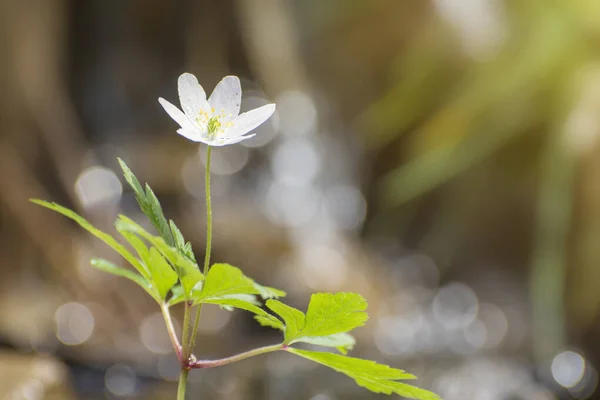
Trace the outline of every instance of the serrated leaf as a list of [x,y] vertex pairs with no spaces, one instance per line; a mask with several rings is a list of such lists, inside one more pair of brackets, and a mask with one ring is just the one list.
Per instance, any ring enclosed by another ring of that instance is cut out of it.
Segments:
[[176,285],[171,288],[171,292],[172,294],[167,303],[169,307],[174,305],[185,301],[184,290],[181,285]]
[[305,318],[304,313],[299,310],[285,304],[277,300],[271,299],[266,301],[266,306],[281,317],[284,321],[285,325],[285,338],[287,343],[297,337],[299,332],[302,330],[305,324]]
[[149,251],[144,242],[138,237],[134,234],[124,231],[118,229],[118,226],[117,229],[121,235],[131,246],[136,252],[139,258],[141,264],[144,268],[145,273],[143,275],[147,280],[151,280],[150,277],[150,273],[147,266],[148,262],[149,255]]
[[125,179],[133,190],[141,210],[148,218],[158,231],[167,244],[173,246],[175,243],[173,236],[162,210],[160,203],[152,190],[148,184],[145,185],[146,190],[144,191],[139,181],[123,160],[119,158],[117,158],[123,172]]
[[95,258],[91,260],[91,265],[96,268],[104,272],[105,272],[128,279],[136,283],[158,301],[157,294],[153,291],[152,286],[146,279],[139,274],[135,272],[118,266],[104,259],[99,258]]
[[185,240],[181,232],[174,222],[173,220],[169,220],[169,223],[170,229],[174,238],[176,248],[183,248],[185,245]]
[[285,326],[284,325],[281,321],[276,318],[268,318],[258,315],[254,315],[254,319],[259,322],[260,325],[265,327],[269,327],[283,331],[285,330]]
[[210,298],[201,302],[206,303],[232,307],[242,309],[256,314],[255,318],[256,317],[260,317],[271,322],[272,326],[277,327],[277,329],[283,329],[283,324],[275,317],[271,315],[261,308],[247,301],[242,300],[235,298]]
[[[254,305],[259,307],[261,304],[255,295],[243,294],[237,294],[233,295],[228,295],[220,297],[219,299],[225,300],[230,299],[240,300]],[[233,311],[234,307],[229,305],[221,304],[220,303],[221,308],[222,308],[228,311]]]
[[219,263],[212,266],[204,280],[203,287],[200,293],[194,293],[194,299],[196,303],[204,302],[208,299],[213,298],[220,298],[224,296],[242,294],[258,294],[258,290],[255,288],[253,280],[245,276],[239,268],[227,264]]
[[202,283],[204,276],[199,270],[198,267],[193,268],[185,263],[175,263],[181,267],[179,268],[180,274],[180,280],[184,289],[185,293],[188,298],[192,298],[192,293],[195,287]]
[[150,186],[147,184],[145,185],[146,191],[146,207],[142,210],[148,217],[166,243],[171,246],[175,246],[175,241],[163,212],[159,201]]
[[316,345],[328,347],[333,347],[345,355],[348,351],[352,350],[356,342],[355,338],[351,335],[347,333],[337,333],[332,335],[324,336],[310,336],[300,337],[295,339],[290,343],[296,343],[301,342]]
[[356,293],[345,293],[344,292],[335,294],[329,293],[317,293],[312,295],[306,315],[305,325],[300,334],[303,336],[324,336],[351,331],[357,327],[364,325],[368,318],[368,314],[364,311],[367,307],[367,302],[362,296]]
[[186,243],[184,238],[181,232],[174,222],[173,220],[169,220],[169,225],[173,236],[175,241],[175,247],[180,251],[186,256],[195,262],[195,257],[193,253],[192,247],[190,242]]
[[73,211],[58,204],[36,199],[29,200],[34,203],[59,213],[71,219],[81,226],[84,229],[101,240],[118,253],[132,265],[143,276],[148,274],[144,267],[124,246],[119,243],[110,235],[96,228],[86,220]]
[[196,259],[193,251],[192,246],[190,242],[186,242],[184,248],[184,253],[195,263],[196,263]]
[[247,294],[233,294],[231,295],[226,295],[219,298],[224,299],[232,299],[244,301],[260,307],[262,305],[261,304],[255,295]]
[[441,398],[434,393],[397,381],[400,380],[415,379],[415,376],[398,369],[392,368],[386,365],[379,364],[374,361],[350,357],[332,353],[308,351],[291,348],[287,348],[287,351],[329,367],[354,379],[358,385],[376,393],[381,393],[389,395],[396,394],[407,398],[423,400],[438,400]]
[[268,300],[266,304],[272,310],[283,318],[286,326],[285,335],[285,340],[288,344],[296,341],[300,338],[313,337],[323,337],[348,332],[355,328],[364,325],[369,316],[364,312],[368,304],[361,295],[354,293],[318,293],[312,295],[306,316],[301,311],[274,300]]
[[152,235],[138,224],[129,218],[120,214],[116,224],[118,230],[137,234],[144,239],[157,248],[166,259],[174,266],[185,291],[185,295],[189,298],[195,285],[205,277],[200,271],[198,265],[176,249],[168,245],[162,237]]
[[149,252],[148,267],[151,275],[152,281],[157,290],[161,300],[165,300],[167,295],[172,287],[174,286],[177,281],[177,275],[176,273],[158,250],[154,247],[152,247]]
[[145,202],[145,194],[143,189],[139,181],[126,164],[121,158],[117,158],[123,172],[125,178],[127,182],[133,190],[135,195],[139,202]]
[[267,299],[284,297],[288,294],[287,293],[281,290],[261,285],[255,282],[255,287],[258,291],[263,300],[267,300]]

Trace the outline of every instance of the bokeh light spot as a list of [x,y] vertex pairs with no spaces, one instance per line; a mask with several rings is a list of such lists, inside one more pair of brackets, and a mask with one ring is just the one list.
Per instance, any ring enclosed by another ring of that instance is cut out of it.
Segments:
[[118,203],[122,195],[123,188],[119,179],[113,171],[107,168],[98,166],[92,166],[82,171],[75,183],[75,191],[80,203],[84,208],[88,209],[106,205],[110,205]]
[[585,369],[585,359],[578,353],[571,351],[564,351],[555,356],[552,362],[551,367],[552,375],[556,382],[566,388],[571,388],[578,384],[584,375]]
[[64,345],[80,345],[89,339],[93,332],[95,322],[92,314],[86,305],[74,302],[64,304],[58,308],[55,314],[56,332],[57,337]]
[[280,128],[284,134],[292,136],[298,136],[312,133],[316,126],[317,122],[317,112],[316,107],[312,99],[305,93],[298,91],[288,91],[279,96],[276,101],[280,120]]
[[131,395],[135,392],[136,386],[136,375],[130,367],[120,364],[116,364],[107,369],[105,376],[105,386],[113,395],[120,396],[126,396]]
[[157,312],[146,317],[140,325],[139,332],[142,343],[151,351],[158,354],[166,354],[173,351],[172,345],[167,331],[165,325],[163,317],[161,313]]
[[471,288],[464,284],[460,283],[452,283],[440,289],[433,300],[432,309],[436,319],[448,329],[463,328],[470,324],[476,318],[478,311],[478,298]]

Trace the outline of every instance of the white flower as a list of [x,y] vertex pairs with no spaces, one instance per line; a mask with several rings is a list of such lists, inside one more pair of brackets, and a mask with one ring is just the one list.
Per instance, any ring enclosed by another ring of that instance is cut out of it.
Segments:
[[218,83],[207,101],[205,92],[195,76],[189,73],[183,73],[178,80],[178,89],[180,101],[183,112],[174,105],[160,97],[159,102],[165,110],[181,127],[177,133],[195,142],[201,142],[211,146],[223,146],[236,143],[254,136],[247,134],[267,120],[275,112],[275,104],[269,104],[244,113],[240,115],[241,89],[239,78],[235,76],[226,76]]

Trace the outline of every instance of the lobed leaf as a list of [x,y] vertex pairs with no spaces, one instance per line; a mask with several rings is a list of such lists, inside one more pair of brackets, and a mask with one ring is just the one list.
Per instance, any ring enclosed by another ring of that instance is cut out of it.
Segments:
[[273,317],[274,319],[270,318],[266,318],[262,316],[258,315],[255,315],[254,318],[261,326],[268,327],[276,329],[283,331],[285,330],[285,327],[283,323],[278,319]]
[[138,259],[129,252],[123,245],[118,242],[110,235],[96,228],[81,216],[69,209],[58,204],[36,199],[30,199],[31,202],[57,212],[73,220],[83,228],[106,244],[118,253],[125,259],[143,276],[148,276],[148,272],[145,267],[140,263]]
[[162,210],[160,203],[156,196],[148,184],[145,185],[145,192],[139,181],[123,160],[119,158],[117,158],[123,172],[125,179],[133,190],[141,210],[148,218],[168,245],[173,246],[175,245],[175,240],[172,232]]
[[119,232],[126,232],[135,233],[157,248],[160,252],[171,264],[175,269],[184,289],[184,295],[190,299],[193,288],[205,277],[200,271],[198,265],[176,249],[168,245],[162,237],[152,235],[138,224],[129,218],[123,215],[119,215],[116,225]]
[[153,289],[152,285],[143,277],[139,274],[135,272],[118,266],[104,259],[99,258],[95,258],[91,260],[91,265],[96,268],[102,271],[131,280],[137,284],[141,287],[154,298],[158,301],[158,294]]
[[144,277],[150,281],[150,273],[147,266],[148,262],[149,255],[149,251],[147,247],[143,241],[138,237],[132,233],[120,230],[117,228],[122,237],[127,241],[136,252],[139,258],[140,262],[144,268],[145,272]]
[[185,301],[184,291],[183,287],[179,284],[175,285],[171,288],[171,296],[167,302],[167,303],[169,307],[180,303]]
[[220,263],[212,265],[204,281],[202,289],[199,293],[194,292],[194,302],[200,303],[212,298],[221,298],[228,295],[251,294],[259,294],[256,288],[253,280],[245,276],[239,268],[226,264]]
[[285,339],[287,343],[298,337],[298,333],[302,330],[305,324],[305,315],[299,310],[285,304],[277,300],[271,299],[266,301],[266,306],[281,317],[285,324]]
[[178,277],[176,273],[158,250],[154,246],[149,250],[148,267],[151,274],[152,280],[157,290],[161,300],[165,300],[167,295],[171,289],[177,282]]
[[146,192],[146,209],[142,210],[148,217],[166,243],[172,246],[176,245],[174,239],[168,223],[163,213],[162,208],[158,199],[149,185],[145,184]]
[[278,289],[261,285],[255,282],[255,286],[256,290],[258,290],[260,296],[265,300],[273,298],[277,298],[284,297],[288,294],[286,292]]
[[268,313],[264,310],[256,305],[250,302],[236,298],[210,298],[202,301],[202,303],[206,303],[232,307],[245,310],[256,314],[255,318],[261,318],[262,321],[268,321],[269,326],[279,329],[283,330],[283,324],[275,317]]
[[358,385],[376,393],[381,393],[389,395],[396,394],[410,399],[429,400],[440,400],[440,396],[426,390],[400,382],[397,380],[416,379],[414,375],[405,372],[373,361],[350,357],[332,353],[308,351],[291,348],[285,349],[292,353],[329,367],[354,379]]
[[[368,314],[364,311],[368,305],[363,297],[355,293],[318,293],[312,295],[306,315],[299,310],[288,306],[276,300],[267,300],[266,305],[283,319],[285,323],[285,339],[286,343],[304,342],[318,344],[314,342],[320,341],[328,344],[330,340],[322,338],[345,333],[363,325],[368,318]],[[349,338],[346,336],[333,336],[333,338]],[[342,344],[331,346],[349,348]]]
[[339,352],[345,355],[348,351],[352,350],[356,342],[355,338],[351,335],[347,333],[337,333],[332,335],[324,336],[307,336],[296,338],[289,344],[301,342],[327,347],[332,347],[336,348]]
[[169,224],[173,237],[174,237],[175,247],[186,256],[191,260],[195,262],[195,257],[193,252],[192,247],[190,242],[186,242],[181,232],[174,222],[173,220],[169,220]]
[[306,315],[305,326],[301,333],[305,336],[325,336],[333,334],[347,332],[364,325],[368,318],[368,314],[365,311],[367,307],[367,302],[361,295],[354,293],[343,292],[334,294],[330,293],[317,293],[312,295]]

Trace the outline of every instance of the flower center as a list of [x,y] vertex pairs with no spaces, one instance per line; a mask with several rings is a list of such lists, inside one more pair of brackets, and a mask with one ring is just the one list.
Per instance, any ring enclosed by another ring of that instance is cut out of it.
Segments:
[[208,133],[211,135],[216,134],[220,130],[222,125],[218,117],[213,117],[211,118],[210,118],[207,125]]

